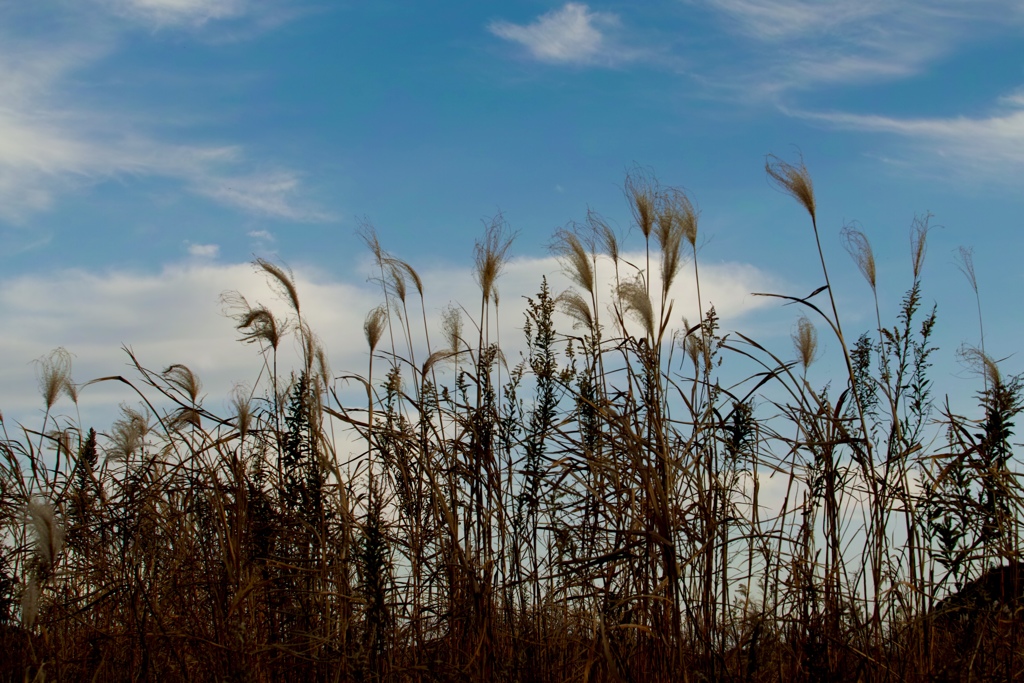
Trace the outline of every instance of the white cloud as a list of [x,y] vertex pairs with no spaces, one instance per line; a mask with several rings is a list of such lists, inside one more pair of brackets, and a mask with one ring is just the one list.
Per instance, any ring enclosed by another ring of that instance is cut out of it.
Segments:
[[247,9],[245,0],[106,0],[106,4],[110,6],[115,12],[150,23],[158,25],[201,24],[211,21],[238,17],[243,14]]
[[826,123],[839,128],[894,135],[904,138],[916,146],[918,158],[925,157],[931,166],[937,158],[946,162],[944,166],[951,171],[966,165],[973,174],[980,174],[990,178],[1004,176],[1009,171],[1014,171],[1013,179],[1024,165],[1024,100],[1018,91],[1000,99],[1001,110],[988,116],[975,118],[963,116],[947,118],[901,118],[840,112],[823,112],[789,111],[791,115]]
[[[80,74],[104,60],[116,59],[119,27],[110,24],[109,15],[79,9],[81,22],[69,22],[58,32],[21,35],[12,29],[0,30],[0,137],[0,218],[16,224],[53,206],[62,194],[124,176],[158,177],[175,181],[184,189],[255,215],[290,220],[324,220],[328,216],[307,205],[300,176],[295,170],[261,162],[258,169],[237,144],[189,144],[188,140],[174,139],[141,116],[133,116],[126,107],[84,104],[75,98]],[[118,0],[115,7],[192,21],[225,17],[264,4],[263,0]]]
[[488,28],[494,35],[524,46],[532,57],[540,61],[552,63],[574,63],[579,64],[612,63],[628,58],[628,53],[612,42],[606,31],[618,26],[619,20],[614,14],[591,11],[586,4],[570,2],[565,4],[562,8],[545,13],[529,24],[521,25],[503,21],[490,22]]
[[299,174],[289,169],[273,169],[247,173],[249,164],[243,150],[235,145],[201,146],[161,141],[156,134],[143,130],[126,116],[114,112],[92,111],[63,100],[61,88],[75,67],[87,63],[88,50],[70,48],[64,53],[27,52],[16,55],[0,53],[0,66],[11,67],[15,76],[0,86],[0,94],[5,96],[0,108],[0,216],[14,222],[52,206],[58,195],[71,189],[125,175],[155,176],[175,180],[188,190],[255,215],[288,220],[311,221],[329,220],[328,215],[306,205]]
[[215,258],[219,252],[219,245],[215,244],[189,244],[187,248],[190,255],[199,258]]
[[[259,301],[270,306],[280,318],[289,312],[249,264],[223,264],[195,259],[151,273],[124,271],[93,272],[73,270],[0,279],[0,318],[6,323],[0,330],[0,409],[8,420],[37,421],[41,414],[32,361],[59,345],[75,354],[74,379],[80,383],[96,377],[119,374],[134,377],[120,345],[130,345],[144,366],[159,370],[173,363],[184,363],[201,376],[211,409],[221,410],[236,383],[256,380],[262,364],[256,347],[238,343],[232,320],[222,315],[218,297],[226,290],[239,290],[253,303]],[[306,269],[295,269],[296,283],[304,317],[323,341],[336,375],[366,372],[368,356],[362,329],[365,314],[382,301],[380,289],[365,283],[369,268],[346,281]],[[499,323],[502,345],[510,364],[518,363],[526,296],[535,296],[545,273],[555,293],[567,285],[554,258],[512,259],[497,284],[502,294]],[[702,263],[702,295],[715,305],[725,328],[740,327],[744,316],[773,302],[748,295],[752,291],[777,290],[781,285],[775,277],[748,264]],[[440,340],[440,313],[447,303],[460,302],[467,311],[479,311],[478,291],[469,267],[419,268],[426,287],[426,313],[435,348]],[[101,428],[114,417],[119,402],[137,400],[126,387],[107,383],[88,387],[81,395],[82,417]],[[696,295],[689,278],[681,276],[671,295],[676,301],[672,320],[697,319]],[[295,367],[295,346],[289,341],[282,344],[281,373]],[[419,363],[426,358],[422,326],[415,322],[412,333]],[[418,302],[409,300],[411,319],[421,321]],[[602,291],[603,307],[611,301],[610,287]],[[559,328],[568,331],[571,325],[563,318]],[[610,275],[607,264],[600,269],[601,275]],[[62,409],[73,414],[73,408],[64,404]],[[408,354],[403,344],[397,353]]]
[[273,234],[266,230],[255,230],[247,233],[247,235],[251,238],[268,242],[276,241]]
[[823,84],[874,82],[905,77],[917,73],[959,45],[1005,29],[1024,18],[1020,5],[1014,0],[910,0],[899,2],[873,0],[851,3],[843,0],[694,0],[711,8],[722,18],[725,26],[750,40],[743,46],[749,54],[728,76],[729,85],[748,96],[764,97]]
[[810,33],[829,31],[852,22],[871,18],[884,12],[889,3],[869,0],[853,3],[841,0],[708,0],[708,4],[717,10],[730,16],[744,33],[761,40],[779,40]]
[[195,190],[222,203],[237,207],[249,213],[282,219],[309,222],[325,221],[332,219],[329,214],[301,205],[295,198],[302,192],[298,174],[290,171],[279,171],[270,173],[237,177],[225,177],[205,180],[200,184],[195,184]]
[[283,169],[238,175],[247,165],[245,156],[238,146],[203,147],[162,142],[143,133],[125,134],[116,129],[131,126],[131,122],[113,121],[101,114],[64,111],[58,114],[24,103],[19,111],[0,111],[0,216],[16,221],[52,206],[57,196],[73,187],[101,182],[117,176],[134,175],[161,177],[178,181],[188,190],[254,215],[279,219],[316,222],[331,219],[327,214],[306,204],[299,175],[295,171]]

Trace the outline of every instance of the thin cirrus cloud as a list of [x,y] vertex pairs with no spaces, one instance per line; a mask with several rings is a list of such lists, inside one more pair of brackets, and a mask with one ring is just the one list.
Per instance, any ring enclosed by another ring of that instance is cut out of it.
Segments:
[[558,9],[547,12],[528,24],[517,24],[502,20],[492,21],[488,26],[489,31],[500,38],[521,45],[531,57],[539,61],[554,64],[609,65],[634,58],[635,54],[618,43],[613,34],[620,25],[619,17],[610,13],[592,11],[586,4],[570,2]]
[[216,257],[219,253],[219,245],[215,244],[188,244],[187,248],[189,255],[198,258],[204,258],[211,259]]
[[246,0],[105,0],[105,4],[115,13],[147,23],[164,26],[173,25],[199,25],[211,21],[236,18],[245,14],[249,8]]
[[748,35],[763,41],[777,41],[811,33],[819,33],[877,16],[885,11],[886,3],[868,0],[856,3],[795,0],[707,0],[711,7],[731,17],[739,28]]
[[0,66],[13,75],[0,84],[3,105],[0,109],[0,219],[19,224],[33,214],[51,208],[62,194],[117,178],[137,176],[162,178],[174,182],[187,191],[260,217],[311,222],[330,220],[330,216],[308,203],[298,171],[262,163],[262,171],[254,172],[243,148],[237,145],[199,145],[161,140],[158,132],[148,130],[123,113],[84,106],[65,94],[79,70],[109,56],[109,50],[96,49],[87,42],[59,47],[5,43],[0,49]]
[[787,112],[794,116],[827,124],[834,127],[871,133],[895,135],[905,140],[914,147],[915,155],[930,162],[937,158],[957,162],[951,167],[969,169],[972,175],[982,176],[987,179],[1016,178],[1016,174],[1007,177],[1007,171],[1019,172],[1024,165],[1024,91],[1018,91],[1001,99],[998,108],[988,116],[976,117],[961,116],[942,118],[905,118],[844,112],[814,112],[794,110]]
[[725,68],[726,81],[738,91],[754,97],[772,97],[825,84],[871,83],[908,77],[917,74],[961,44],[1006,28],[1024,18],[1018,2],[1007,0],[909,0],[902,2],[867,0],[857,3],[814,0],[701,0],[720,19],[725,29],[750,40],[739,64],[730,61]]

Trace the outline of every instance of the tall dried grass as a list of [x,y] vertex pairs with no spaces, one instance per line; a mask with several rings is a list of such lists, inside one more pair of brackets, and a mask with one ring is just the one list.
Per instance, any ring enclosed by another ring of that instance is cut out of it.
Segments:
[[[235,390],[231,415],[216,415],[203,405],[199,378],[183,363],[151,373],[129,352],[138,376],[95,379],[126,384],[142,399],[102,434],[58,421],[51,411],[62,393],[76,400],[69,355],[59,349],[39,365],[45,413],[42,426],[0,439],[0,630],[0,680],[642,681],[1005,680],[1020,676],[1024,655],[1019,606],[1021,490],[1011,437],[1024,392],[1021,376],[1008,376],[980,349],[965,352],[984,378],[974,419],[934,403],[929,375],[936,311],[920,310],[927,219],[914,223],[910,283],[892,326],[883,325],[846,344],[820,246],[813,186],[807,168],[769,157],[768,176],[809,211],[826,284],[808,297],[772,294],[803,309],[793,331],[794,358],[739,333],[723,334],[715,309],[702,303],[695,326],[673,317],[670,286],[692,256],[698,293],[697,212],[688,197],[642,173],[630,174],[625,192],[648,254],[639,268],[623,261],[621,240],[598,215],[556,234],[552,247],[575,288],[556,295],[544,281],[527,305],[524,359],[510,368],[499,345],[497,284],[513,241],[499,216],[473,252],[482,305],[470,335],[459,308],[444,313],[440,351],[429,344],[424,283],[412,267],[386,251],[372,229],[363,233],[379,267],[382,300],[363,325],[372,362],[364,375],[343,375],[365,388],[365,402],[339,394],[320,342],[300,315],[299,293],[289,271],[261,259],[255,264],[286,297],[293,314],[284,321],[235,292],[224,297],[244,340],[264,350],[262,381],[254,391]],[[846,373],[814,386],[807,371],[821,349],[813,320],[837,339]],[[845,242],[878,301],[874,258],[866,235],[850,227]],[[277,348],[288,333],[298,335],[304,362],[290,377],[278,374]],[[771,508],[762,490],[769,477],[785,482],[784,497]],[[420,297],[423,330],[413,335],[409,284]],[[755,370],[737,383],[726,372],[733,364]],[[597,279],[601,261],[614,264],[613,282]],[[344,450],[345,430],[359,435],[358,452]],[[964,251],[963,267],[977,292],[973,263]],[[827,289],[831,307],[818,307],[813,298]],[[560,331],[559,309],[574,325]]]

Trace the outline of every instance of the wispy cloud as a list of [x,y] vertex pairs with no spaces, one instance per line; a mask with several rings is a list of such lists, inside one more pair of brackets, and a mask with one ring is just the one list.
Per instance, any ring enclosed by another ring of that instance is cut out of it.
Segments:
[[279,171],[269,173],[232,177],[223,177],[195,186],[195,190],[222,203],[236,207],[250,213],[267,217],[306,222],[316,222],[332,220],[331,214],[304,205],[297,200],[302,191],[299,175],[292,171]]
[[752,40],[745,48],[747,55],[727,81],[737,90],[763,97],[825,84],[840,84],[884,81],[916,74],[960,44],[970,41],[1024,19],[1021,5],[1014,0],[907,0],[899,3],[886,0],[866,0],[856,3],[814,0],[697,0],[717,13],[726,29]]
[[[263,302],[283,318],[290,311],[249,264],[226,264],[195,258],[153,272],[68,270],[0,279],[0,346],[0,409],[10,420],[30,418],[40,406],[31,361],[59,345],[75,354],[75,381],[124,372],[123,343],[132,347],[145,366],[157,368],[184,362],[201,376],[212,405],[227,398],[233,385],[258,377],[261,364],[257,348],[240,345],[233,321],[222,314],[218,298],[224,290],[240,290],[252,303]],[[380,290],[364,281],[373,272],[367,260],[367,269],[343,280],[331,274],[298,267],[294,271],[304,317],[324,342],[333,367],[341,372],[365,372],[368,351],[362,334],[351,334],[362,327],[365,314],[380,303]],[[772,303],[764,298],[751,297],[749,292],[779,290],[778,277],[745,263],[708,263],[701,271],[703,296],[714,303],[726,329],[735,326],[743,316]],[[499,326],[506,358],[515,359],[524,351],[521,330],[526,301],[519,295],[535,293],[544,274],[555,292],[569,285],[554,258],[520,258],[511,260],[498,284],[503,292]],[[449,302],[461,302],[471,311],[478,292],[470,267],[417,267],[426,285],[427,323],[432,331],[440,330],[440,307]],[[119,401],[136,400],[117,385],[97,385],[82,393],[82,417],[100,427],[113,416]],[[692,283],[680,277],[670,296],[676,301],[675,316],[697,317],[696,293]],[[287,342],[281,346],[281,372],[295,366],[297,345]],[[414,343],[425,349],[421,328],[412,329]],[[613,276],[612,267],[602,261],[600,276]],[[190,245],[200,251],[213,245]],[[558,324],[567,329],[570,323],[562,318]]]
[[50,208],[62,193],[120,176],[153,176],[177,181],[184,189],[255,215],[286,220],[323,221],[329,217],[306,203],[300,176],[296,171],[262,163],[263,170],[255,171],[239,145],[198,145],[162,140],[160,131],[139,123],[126,114],[82,105],[64,94],[66,84],[75,77],[77,70],[92,65],[106,53],[83,44],[46,49],[42,45],[14,48],[8,42],[0,50],[0,65],[9,76],[0,85],[0,218],[19,223],[34,213]]
[[199,258],[207,258],[211,259],[216,257],[219,252],[219,245],[215,244],[188,244],[187,248],[189,255]]
[[791,115],[828,124],[837,128],[896,135],[914,145],[915,156],[926,159],[930,165],[937,157],[971,169],[972,174],[980,174],[988,178],[1003,176],[1009,171],[1014,171],[1013,179],[1017,177],[1024,164],[1024,92],[1017,91],[1002,98],[992,114],[983,117],[915,118],[903,118],[842,112],[788,111]]
[[159,25],[202,24],[212,20],[235,18],[245,13],[248,8],[247,0],[101,0],[112,10],[120,14],[149,23]]
[[523,46],[533,58],[543,62],[559,64],[603,64],[608,65],[633,58],[635,54],[618,43],[611,35],[620,25],[619,18],[615,14],[591,11],[587,4],[570,2],[558,9],[545,13],[529,24],[517,24],[506,21],[492,21],[487,29],[496,36]]
[[781,40],[811,33],[819,33],[869,19],[885,12],[885,6],[894,4],[872,0],[863,0],[857,3],[841,2],[823,2],[819,0],[708,0],[709,5],[731,17],[737,27],[749,36],[762,40],[771,41]]

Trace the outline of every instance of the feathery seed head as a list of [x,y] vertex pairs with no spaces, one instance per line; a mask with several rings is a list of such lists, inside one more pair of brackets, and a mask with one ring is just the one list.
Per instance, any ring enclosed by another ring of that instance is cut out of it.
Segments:
[[769,154],[766,159],[765,169],[771,182],[783,191],[797,199],[808,211],[812,218],[812,221],[816,221],[816,207],[812,181],[808,171],[801,158],[798,165],[788,163],[773,154]]
[[413,282],[421,299],[424,293],[424,288],[422,280],[419,275],[407,262],[392,257],[391,262],[402,270]]
[[656,220],[658,187],[656,182],[648,172],[637,167],[627,174],[625,185],[625,191],[635,221],[645,238],[649,238]]
[[485,301],[490,301],[493,294],[494,283],[500,275],[507,261],[508,255],[514,236],[509,233],[508,227],[502,216],[498,214],[486,228],[483,241],[477,241],[474,249],[475,269],[475,279],[480,287]]
[[564,292],[558,297],[557,301],[563,313],[573,319],[573,328],[577,329],[582,326],[592,333],[594,332],[594,322],[589,303],[575,290],[569,289]]
[[239,321],[235,328],[242,330],[247,329],[252,330],[244,335],[241,340],[250,343],[260,340],[267,342],[275,351],[279,345],[283,331],[277,320],[268,309],[261,305],[251,310],[238,318]]
[[388,262],[387,267],[390,278],[390,284],[392,289],[397,297],[402,303],[406,303],[406,297],[407,293],[404,272],[399,266],[396,261],[392,260]]
[[445,361],[455,356],[456,353],[448,349],[441,349],[443,350],[434,351],[423,364],[420,376],[425,378],[437,363]]
[[242,336],[240,340],[250,344],[259,341],[267,343],[276,350],[287,325],[279,323],[265,306],[259,305],[252,307],[244,296],[234,290],[221,294],[221,300],[226,314],[236,319],[236,329],[249,331]]
[[47,573],[53,565],[63,545],[64,533],[57,521],[53,506],[46,499],[39,498],[29,501],[27,507],[27,515],[35,536],[35,549],[37,560]]
[[588,210],[587,217],[587,222],[595,236],[596,242],[602,249],[605,255],[611,258],[613,262],[617,262],[620,254],[618,240],[616,234],[602,217],[592,210]]
[[683,350],[694,366],[695,369],[699,370],[701,366],[701,362],[708,360],[708,353],[703,339],[701,335],[696,333],[700,330],[700,326],[691,327],[687,318],[683,317],[682,321],[685,332],[681,332],[675,336],[675,343]]
[[300,313],[300,307],[297,292],[292,274],[285,271],[282,267],[260,258],[255,261],[257,272],[262,271],[269,276],[271,282],[276,284],[279,289],[285,296],[296,313]]
[[34,576],[29,580],[22,593],[21,603],[22,621],[22,626],[27,629],[31,629],[33,627],[38,615],[40,599],[40,586]]
[[911,229],[910,237],[913,275],[915,279],[919,278],[923,265],[925,255],[927,248],[927,235],[930,229],[929,222],[931,215],[926,213],[924,216],[915,216]]
[[331,382],[331,371],[328,359],[323,345],[318,338],[315,347],[315,356],[317,371],[317,375],[325,391]]
[[559,258],[564,270],[571,280],[588,292],[593,293],[595,283],[592,256],[577,233],[560,228],[555,234],[550,250]]
[[236,385],[232,393],[231,402],[236,418],[236,425],[242,438],[244,439],[250,428],[253,416],[250,400],[250,392],[242,385]]
[[968,247],[960,246],[957,251],[956,262],[958,267],[968,280],[969,284],[977,295],[978,289],[978,283],[973,262],[973,247]]
[[108,451],[108,458],[117,461],[127,461],[133,454],[144,446],[146,436],[150,429],[148,412],[144,413],[127,405],[121,404],[122,417],[114,422],[109,438],[112,443]]
[[982,375],[985,379],[988,387],[998,387],[1002,385],[1001,377],[1001,373],[996,362],[979,348],[965,344],[958,349],[957,354],[966,365],[972,370]]
[[364,324],[364,331],[371,354],[373,353],[377,346],[383,333],[387,317],[387,308],[382,304],[371,310],[366,317]]
[[642,325],[649,339],[654,337],[654,314],[652,305],[641,277],[639,275],[634,279],[626,280],[620,283],[617,290],[617,294],[625,309],[626,313],[630,315]]
[[697,235],[697,213],[689,197],[683,190],[676,188],[666,188],[659,193],[659,226],[658,235],[659,241],[663,244],[669,239],[669,235],[677,232],[694,247]]
[[202,388],[202,384],[198,377],[186,366],[181,364],[173,364],[163,371],[162,375],[167,382],[176,387],[188,396],[193,403],[197,402],[198,396]]
[[801,316],[797,322],[796,328],[792,334],[792,340],[802,367],[806,371],[809,366],[815,359],[818,347],[818,333],[812,322],[805,316]]
[[458,353],[460,349],[463,327],[463,323],[460,310],[448,304],[442,313],[442,330],[449,349],[452,353]]
[[865,234],[851,224],[843,227],[841,231],[841,236],[844,247],[854,260],[858,268],[874,292],[876,288],[876,265],[870,243]]
[[388,257],[382,247],[375,229],[367,222],[363,222],[358,232],[359,236],[361,237],[373,254],[378,264],[382,265]]
[[47,410],[51,409],[62,392],[74,402],[77,402],[77,391],[71,379],[71,354],[63,347],[58,347],[36,361],[39,384],[41,393],[45,401]]

